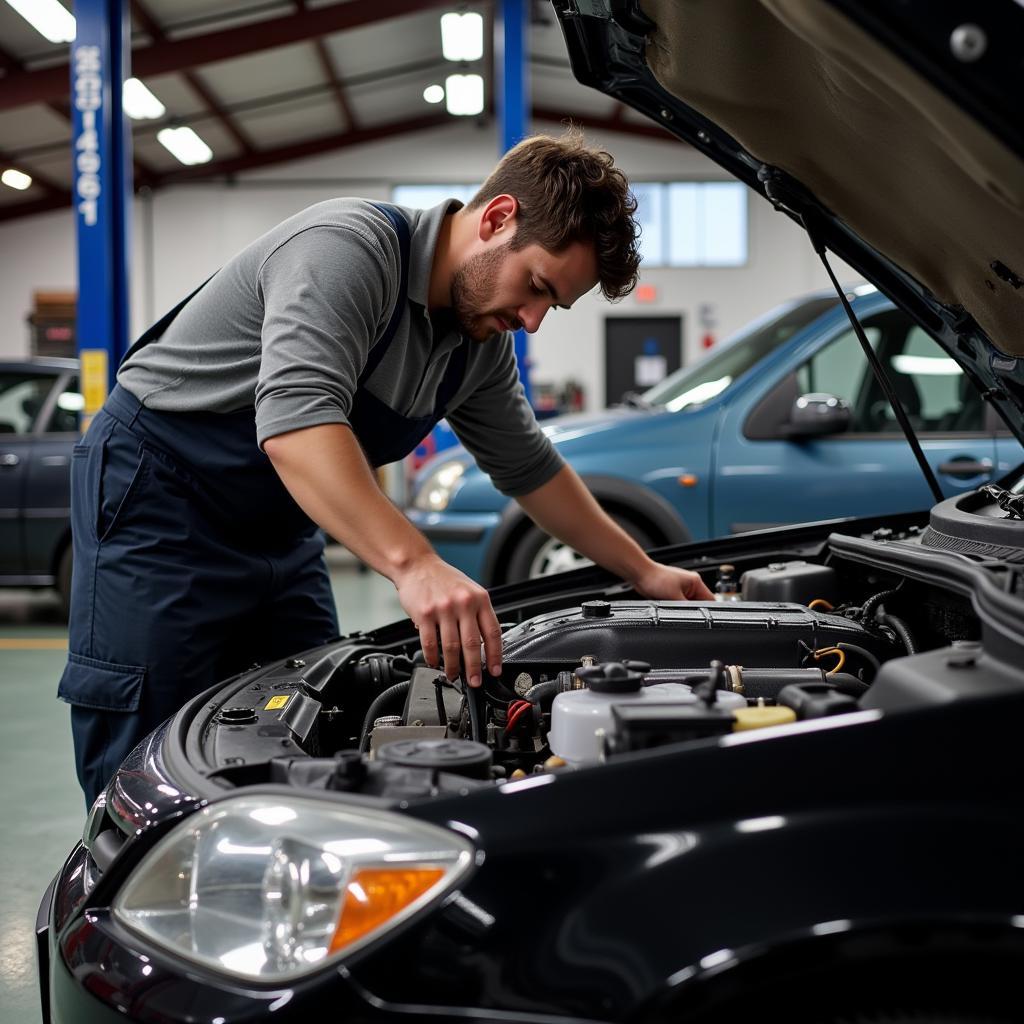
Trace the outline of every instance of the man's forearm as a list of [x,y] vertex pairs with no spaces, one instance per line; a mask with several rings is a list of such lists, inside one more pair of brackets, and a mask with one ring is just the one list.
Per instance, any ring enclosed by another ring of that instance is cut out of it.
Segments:
[[343,424],[327,424],[290,432],[270,438],[264,443],[264,450],[293,498],[313,520],[374,570],[393,580],[417,560],[434,554],[429,544],[382,492],[351,429]]
[[635,580],[650,567],[650,560],[636,542],[604,512],[574,470],[567,464],[547,483],[518,499],[520,505],[538,526],[596,563],[628,580]]

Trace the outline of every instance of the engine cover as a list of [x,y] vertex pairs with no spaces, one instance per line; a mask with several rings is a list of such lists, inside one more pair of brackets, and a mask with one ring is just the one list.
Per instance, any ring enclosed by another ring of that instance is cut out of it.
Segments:
[[705,665],[714,658],[729,664],[763,667],[797,667],[810,649],[817,649],[843,642],[855,643],[883,659],[896,653],[893,645],[885,638],[842,616],[817,612],[799,604],[748,602],[656,602],[632,600],[628,601],[595,601],[533,617],[503,634],[503,657],[507,662],[540,661],[578,663],[587,655],[599,662],[634,659],[649,663],[655,669]]

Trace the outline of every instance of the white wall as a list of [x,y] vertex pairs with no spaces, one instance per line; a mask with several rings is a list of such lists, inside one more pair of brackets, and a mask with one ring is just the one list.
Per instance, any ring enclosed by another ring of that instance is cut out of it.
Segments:
[[[409,135],[247,174],[235,184],[180,185],[135,201],[132,273],[132,322],[135,335],[252,239],[306,205],[341,193],[388,199],[393,182],[482,181],[497,157],[494,131],[466,123],[417,135]],[[531,340],[532,371],[536,380],[560,382],[569,376],[583,383],[590,406],[603,401],[604,320],[608,316],[683,315],[686,361],[700,354],[699,306],[711,305],[718,340],[779,301],[829,283],[803,232],[753,193],[749,198],[749,263],[736,269],[643,270],[641,281],[657,286],[657,300],[641,304],[633,296],[612,307],[595,295],[583,298],[571,311],[554,312]],[[55,211],[0,226],[0,358],[27,354],[30,339],[26,322],[34,290],[75,290],[74,226],[69,213]],[[590,133],[590,140],[608,148],[625,171],[636,180],[723,178],[722,172],[695,151],[678,144],[609,133]],[[837,261],[836,271],[841,281],[855,280],[853,272]]]

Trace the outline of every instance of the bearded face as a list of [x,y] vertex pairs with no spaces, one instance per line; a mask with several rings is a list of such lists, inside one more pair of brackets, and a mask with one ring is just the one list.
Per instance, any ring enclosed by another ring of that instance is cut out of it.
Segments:
[[477,254],[464,262],[454,273],[452,281],[452,306],[458,329],[464,334],[477,341],[485,341],[506,330],[517,330],[521,325],[514,312],[501,309],[498,304],[499,276],[510,251],[508,242],[501,246]]

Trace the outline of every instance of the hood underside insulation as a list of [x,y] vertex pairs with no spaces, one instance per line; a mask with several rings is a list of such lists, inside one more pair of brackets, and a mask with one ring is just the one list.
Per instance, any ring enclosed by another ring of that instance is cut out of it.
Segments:
[[792,175],[865,241],[919,281],[944,305],[966,309],[997,348],[1016,357],[1024,354],[1024,166],[1019,158],[906,64],[828,4],[792,0],[642,0],[643,11],[658,27],[648,38],[646,55],[651,71],[664,88],[726,130],[755,157]]

